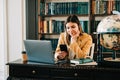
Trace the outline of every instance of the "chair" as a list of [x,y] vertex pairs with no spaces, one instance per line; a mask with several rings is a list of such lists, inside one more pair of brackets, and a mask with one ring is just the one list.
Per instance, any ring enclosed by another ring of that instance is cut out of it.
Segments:
[[94,52],[95,43],[92,43],[92,45],[90,49],[90,54],[89,52],[88,56],[91,60],[92,58],[93,60]]

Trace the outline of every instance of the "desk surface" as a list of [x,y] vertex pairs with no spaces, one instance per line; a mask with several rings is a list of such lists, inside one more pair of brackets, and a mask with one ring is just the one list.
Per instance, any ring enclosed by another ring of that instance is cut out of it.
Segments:
[[119,66],[118,69],[115,65],[115,67],[107,67],[105,66],[101,67],[103,66],[93,65],[81,65],[67,64],[48,64],[44,63],[34,62],[23,61],[20,59],[13,61],[6,64],[10,66],[11,65],[17,65],[30,66],[41,66],[46,67],[59,68],[76,68],[74,69],[81,68],[85,68],[89,69],[87,68],[92,69],[112,69],[117,70],[115,69],[120,70]]
[[[26,78],[23,80],[34,80],[32,79],[37,80],[41,79],[44,80],[109,80],[107,79],[112,80],[115,78],[119,78],[120,70],[120,68],[107,67],[103,67],[95,65],[79,65],[75,66],[77,65],[67,64],[47,64],[32,62],[24,62],[20,59],[15,61],[13,61],[6,64],[9,66],[9,79],[7,80],[16,80],[17,77],[18,79],[19,80],[19,78]],[[25,79],[27,78],[32,78],[30,79]]]
[[30,66],[37,66],[46,67],[59,68],[82,68],[82,67],[86,68],[84,67],[89,68],[87,67],[94,68],[98,66],[94,65],[81,65],[69,64],[70,63],[66,64],[67,63],[63,64],[49,64],[45,63],[33,62],[27,61],[23,61],[20,59],[13,61],[6,64],[10,66],[11,65],[17,65]]

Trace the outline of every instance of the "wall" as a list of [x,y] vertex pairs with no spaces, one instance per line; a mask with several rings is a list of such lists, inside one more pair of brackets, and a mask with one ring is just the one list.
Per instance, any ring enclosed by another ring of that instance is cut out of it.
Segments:
[[[25,27],[26,28],[25,24],[26,26],[25,21],[25,0],[0,0],[0,11],[1,9],[0,18],[0,40],[1,38],[0,43],[0,60],[1,58],[0,62],[1,60],[0,64],[4,66],[4,69],[3,69],[5,73],[3,74],[7,75],[8,71],[7,66],[5,64],[8,62],[21,58],[21,52],[23,49],[23,40],[24,40],[26,36],[25,37],[26,33]],[[6,79],[6,76],[5,77]]]
[[22,9],[21,11],[22,6],[21,1],[23,0],[7,0],[7,10],[8,8],[7,13],[8,19],[7,17],[8,27],[7,25],[8,33],[8,45],[9,49],[8,47],[9,55],[9,59],[8,57],[9,61],[15,60],[19,58],[20,58],[21,54],[22,46],[22,27],[23,29],[22,20],[22,16],[21,18],[22,14]]
[[4,32],[3,23],[3,0],[0,0],[0,11],[1,9],[0,18],[0,67],[1,65],[0,70],[2,69],[2,65],[4,64],[4,56],[3,58],[4,54],[2,53],[4,53],[3,46],[4,48],[3,42],[4,44],[4,38],[3,40],[4,36],[3,37],[4,33],[3,30]]

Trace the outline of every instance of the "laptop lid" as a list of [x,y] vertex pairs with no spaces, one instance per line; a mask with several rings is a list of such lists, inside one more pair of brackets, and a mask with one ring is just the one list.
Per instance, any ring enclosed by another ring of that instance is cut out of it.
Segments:
[[54,64],[55,63],[54,60],[54,55],[52,49],[51,41],[47,40],[24,40],[24,43],[26,51],[28,57],[28,61],[33,61],[37,62],[46,63]]

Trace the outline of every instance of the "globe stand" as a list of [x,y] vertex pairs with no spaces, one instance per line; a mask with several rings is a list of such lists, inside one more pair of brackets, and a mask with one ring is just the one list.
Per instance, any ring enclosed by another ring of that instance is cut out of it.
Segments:
[[[109,16],[108,16],[101,20],[97,27],[97,31],[96,29],[98,36],[98,40],[97,42],[98,48],[97,47],[98,51],[97,59],[98,57],[97,61],[98,59],[98,65],[104,66],[119,67],[120,69],[120,61],[119,57],[118,59],[117,56],[120,57],[120,56],[117,55],[120,55],[120,54],[117,54],[117,50],[119,53],[120,49],[120,15],[111,15]],[[110,59],[108,54],[105,54],[105,57],[102,51],[102,47],[101,49],[102,46],[111,50],[114,50]]]
[[[101,35],[106,34],[111,34],[109,33],[97,33],[97,39],[98,37],[97,42],[97,58],[98,66],[111,67],[119,67],[120,69],[120,58],[117,58],[117,52],[118,51],[114,50],[111,57],[104,58],[102,47],[102,45],[100,43],[100,35],[103,34]],[[114,34],[115,34],[115,33],[114,32]],[[118,34],[118,33],[117,32],[117,34]]]
[[120,62],[120,58],[118,58],[116,57],[117,51],[113,51],[112,57],[104,58],[104,60],[109,61],[116,62]]

